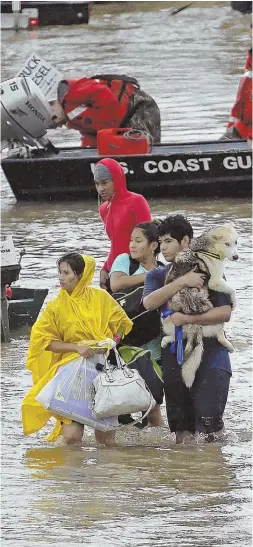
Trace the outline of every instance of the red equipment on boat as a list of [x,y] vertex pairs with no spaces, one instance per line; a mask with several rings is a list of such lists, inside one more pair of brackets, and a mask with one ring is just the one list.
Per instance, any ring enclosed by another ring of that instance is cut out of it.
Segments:
[[125,155],[148,154],[151,150],[151,137],[147,132],[135,129],[127,128],[113,128],[107,129],[99,130],[97,134],[97,146],[99,155],[106,156]]

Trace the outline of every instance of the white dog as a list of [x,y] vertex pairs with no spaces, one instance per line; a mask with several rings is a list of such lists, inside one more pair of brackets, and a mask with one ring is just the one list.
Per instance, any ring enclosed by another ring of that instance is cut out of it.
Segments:
[[[206,275],[209,281],[200,289],[186,287],[174,295],[168,303],[168,309],[187,314],[201,314],[214,307],[209,298],[208,289],[228,294],[231,298],[233,310],[235,308],[236,302],[235,292],[224,279],[224,259],[238,260],[237,245],[237,234],[232,224],[225,224],[207,231],[192,241],[189,249],[182,251],[178,254],[167,275],[165,283],[169,283],[193,269]],[[203,326],[190,324],[183,326],[183,336],[186,340],[186,345],[184,351],[184,361],[182,367],[182,376],[187,388],[192,385],[203,354],[203,337],[217,337],[218,341],[231,352],[234,348],[224,335],[224,324]],[[169,315],[166,319],[162,319],[162,324],[165,335],[162,340],[162,348],[175,340],[175,328]]]

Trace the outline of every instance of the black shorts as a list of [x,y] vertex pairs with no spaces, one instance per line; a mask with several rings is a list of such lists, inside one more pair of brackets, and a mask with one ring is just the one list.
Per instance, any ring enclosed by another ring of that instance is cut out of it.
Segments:
[[163,366],[164,389],[166,404],[167,417],[170,428],[172,432],[187,430],[193,433],[196,432],[207,434],[221,430],[224,424],[223,417],[228,395],[231,373],[222,369],[207,367],[201,365],[196,374],[195,380],[192,387],[189,390],[182,381],[180,368],[175,359],[175,368],[173,371],[172,377],[166,366]]

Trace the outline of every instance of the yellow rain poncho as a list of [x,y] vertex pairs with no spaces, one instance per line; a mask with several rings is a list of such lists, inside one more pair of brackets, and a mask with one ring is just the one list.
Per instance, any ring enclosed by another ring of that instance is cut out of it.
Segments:
[[60,290],[56,298],[49,302],[41,316],[36,322],[32,329],[26,367],[32,372],[33,386],[24,399],[22,405],[22,412],[23,430],[25,435],[31,434],[42,428],[52,416],[56,418],[57,422],[53,432],[47,440],[55,440],[60,433],[61,427],[60,421],[69,424],[72,420],[54,415],[50,410],[46,410],[35,398],[41,390],[54,376],[60,366],[78,357],[78,353],[69,352],[62,354],[46,351],[51,341],[55,340],[70,343],[78,343],[90,340],[98,342],[113,337],[116,333],[129,334],[133,324],[117,302],[103,289],[88,286],[92,281],[95,270],[95,261],[93,257],[83,256],[85,263],[83,275],[71,295],[65,290]]

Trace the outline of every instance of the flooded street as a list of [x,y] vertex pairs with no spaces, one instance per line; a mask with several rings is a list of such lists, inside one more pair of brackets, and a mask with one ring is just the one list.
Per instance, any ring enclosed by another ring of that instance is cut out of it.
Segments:
[[[20,405],[31,384],[31,377],[25,366],[29,335],[28,326],[12,334],[11,344],[2,346],[2,545],[25,547],[75,547],[81,545],[96,547],[217,547],[247,547],[251,546],[251,422],[252,412],[251,389],[252,338],[251,203],[244,200],[172,200],[168,197],[162,200],[150,200],[152,215],[157,218],[176,212],[184,213],[193,225],[196,236],[206,228],[227,221],[233,222],[239,235],[238,249],[240,258],[236,263],[226,262],[226,278],[237,291],[237,305],[226,331],[235,348],[231,357],[233,373],[225,415],[226,435],[221,444],[175,445],[174,435],[164,428],[144,429],[129,428],[118,433],[118,447],[112,449],[97,447],[92,429],[85,428],[82,448],[65,447],[61,439],[54,444],[44,441],[51,424],[36,435],[23,438]],[[38,31],[13,33],[9,31],[2,33],[2,81],[14,75],[32,51],[37,52],[69,77],[89,75],[101,72],[123,73],[135,76],[146,91],[153,95],[161,108],[163,141],[174,142],[218,138],[223,132],[243,68],[249,43],[249,20],[230,9],[230,3],[198,3],[171,18],[169,6],[143,2],[143,11],[118,11],[108,5],[105,13],[95,7],[88,26],[48,28]],[[56,261],[65,251],[76,250],[93,255],[97,262],[96,283],[109,246],[94,200],[89,202],[17,204],[2,173],[2,234],[12,234],[17,249],[26,248],[19,284],[25,287],[50,289],[46,302],[58,292]],[[50,132],[53,143],[78,141],[77,133],[63,129]]]

